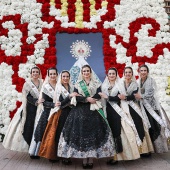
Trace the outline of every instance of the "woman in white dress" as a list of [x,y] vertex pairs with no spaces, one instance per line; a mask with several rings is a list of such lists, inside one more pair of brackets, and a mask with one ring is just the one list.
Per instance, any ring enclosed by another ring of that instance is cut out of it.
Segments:
[[30,72],[31,77],[24,83],[22,91],[22,104],[20,108],[18,109],[11,122],[6,133],[3,143],[3,146],[8,149],[18,151],[24,152],[28,152],[28,149],[30,145],[33,133],[34,126],[37,107],[38,103],[41,103],[43,101],[38,101],[39,96],[42,85],[41,73],[40,69],[36,66],[31,69],[31,74]]

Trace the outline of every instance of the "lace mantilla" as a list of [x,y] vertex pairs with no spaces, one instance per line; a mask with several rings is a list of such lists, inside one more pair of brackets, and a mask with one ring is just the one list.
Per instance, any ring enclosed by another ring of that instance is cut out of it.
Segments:
[[[100,88],[100,86],[99,82],[95,81],[92,81],[92,79],[87,87],[88,91],[90,94],[90,96],[92,96],[96,94],[96,91],[99,86]],[[80,86],[79,82],[78,81],[75,85],[75,88],[77,88],[79,93],[80,94],[84,96],[85,96],[85,95],[81,87]]]
[[35,84],[30,81],[28,82],[26,82],[25,88],[27,92],[27,95],[30,91],[30,94],[34,97],[32,98],[37,98],[38,99],[40,92],[40,86],[41,88],[40,84],[38,89],[35,85]]
[[104,145],[99,148],[86,151],[81,151],[76,149],[72,147],[67,145],[66,141],[64,140],[63,133],[61,133],[60,140],[58,148],[58,156],[68,158],[72,157],[77,158],[86,158],[90,157],[95,158],[112,157],[115,155],[115,148],[114,150],[115,145],[114,145],[111,133],[109,133],[109,135],[108,139]]
[[154,80],[152,79],[154,78],[148,77],[144,83],[142,85],[141,83],[141,79],[139,83],[141,86],[140,88],[142,96],[145,100],[147,100],[148,103],[152,106],[153,110],[159,110],[159,108],[156,100],[155,97],[156,84]]
[[42,92],[46,94],[48,96],[53,99],[54,95],[54,90],[51,86],[50,84],[46,84],[43,88]]

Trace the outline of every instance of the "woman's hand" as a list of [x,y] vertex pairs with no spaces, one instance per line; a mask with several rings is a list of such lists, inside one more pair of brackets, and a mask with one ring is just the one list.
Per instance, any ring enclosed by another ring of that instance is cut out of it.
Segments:
[[122,94],[118,94],[118,96],[121,100],[125,100],[126,98],[126,96]]
[[39,104],[44,102],[45,101],[42,97],[41,99],[39,99],[37,103]]
[[91,103],[91,104],[95,104],[97,100],[98,99],[95,99],[91,97],[87,97],[87,101]]
[[98,93],[101,97],[102,98],[108,99],[108,96],[104,93],[100,92]]
[[140,93],[136,93],[135,95],[134,93],[135,98],[138,100],[140,100],[142,97]]
[[81,96],[76,92],[72,92],[74,93],[69,94],[69,97]]
[[61,104],[61,102],[57,101],[55,104],[56,107],[59,107]]

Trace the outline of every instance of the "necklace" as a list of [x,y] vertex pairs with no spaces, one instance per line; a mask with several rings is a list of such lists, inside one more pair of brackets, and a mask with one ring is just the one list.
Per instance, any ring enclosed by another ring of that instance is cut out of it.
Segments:
[[38,82],[36,82],[32,80],[31,81],[36,87],[38,90],[40,83],[38,79]]
[[124,80],[124,83],[126,91],[127,91],[127,90],[130,85],[132,81],[126,83]]
[[143,82],[141,78],[140,88],[141,87],[142,88],[144,84],[147,79],[148,78],[144,79],[144,80]]
[[62,85],[69,93],[70,89],[70,86],[68,85],[65,86],[63,83]]
[[49,83],[51,87],[55,90],[56,82],[55,84]]

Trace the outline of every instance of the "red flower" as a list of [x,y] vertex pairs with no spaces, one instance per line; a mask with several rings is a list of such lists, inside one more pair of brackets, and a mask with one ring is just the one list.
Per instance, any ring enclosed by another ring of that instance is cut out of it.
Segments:
[[[88,29],[90,28],[82,28],[82,29],[70,27],[66,28],[61,27],[61,21],[56,19],[55,16],[50,16],[50,0],[37,0],[37,2],[42,4],[41,10],[42,14],[41,20],[48,23],[54,22],[53,28],[42,28],[42,33],[36,34],[35,36],[36,40],[32,44],[28,44],[26,41],[28,37],[28,23],[21,23],[21,16],[20,14],[5,16],[0,21],[0,36],[4,36],[8,37],[8,29],[3,29],[2,23],[6,21],[14,21],[15,29],[19,29],[22,33],[21,43],[22,42],[21,48],[21,52],[20,56],[6,56],[4,50],[0,50],[0,63],[5,62],[10,65],[11,65],[14,72],[12,81],[15,86],[16,84],[16,89],[21,92],[24,79],[20,78],[18,75],[19,64],[27,62],[27,56],[34,54],[35,48],[36,43],[42,40],[42,34],[48,34],[49,48],[45,48],[44,62],[46,62],[42,65],[38,65],[42,71],[43,77],[45,77],[47,69],[51,67],[55,67],[57,63],[57,50],[55,46],[57,42],[56,37],[56,32],[65,32],[69,34],[76,33],[92,33],[101,32],[103,39],[103,49],[105,70],[111,67],[117,67],[120,76],[123,76],[123,71],[125,64],[116,63],[116,49],[110,46],[110,35],[115,35],[116,37],[115,43],[117,44],[120,43],[127,51],[126,55],[132,57],[132,63],[137,62],[142,63],[146,62],[155,63],[157,62],[158,56],[163,54],[163,49],[166,48],[170,50],[170,43],[164,43],[155,45],[152,49],[153,55],[150,59],[146,56],[136,56],[138,39],[135,35],[142,27],[142,25],[149,24],[153,27],[148,31],[148,36],[156,36],[156,32],[160,30],[160,24],[153,18],[148,18],[144,17],[138,18],[134,21],[130,23],[128,28],[130,32],[129,42],[124,42],[122,36],[116,34],[115,28],[104,29],[103,27],[104,21],[114,21],[116,13],[114,6],[120,4],[120,0],[108,0],[107,12],[104,16],[100,16],[102,21],[95,23],[97,24],[97,28]],[[76,0],[68,0],[68,6],[67,15],[68,13],[69,22],[75,22],[75,10],[76,12],[75,4]],[[90,22],[90,4],[89,0],[82,0],[83,6],[83,21]],[[102,0],[95,0],[95,9],[101,9],[101,4]],[[55,8],[61,9],[61,0],[55,0]],[[10,113],[12,117],[16,110]],[[19,107],[19,104],[16,105]]]

